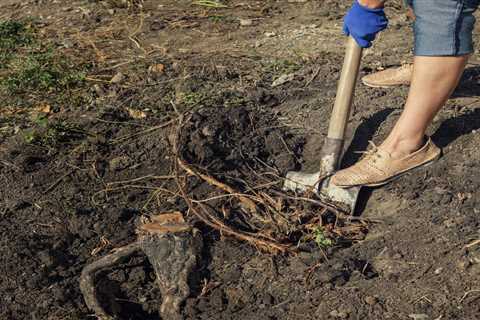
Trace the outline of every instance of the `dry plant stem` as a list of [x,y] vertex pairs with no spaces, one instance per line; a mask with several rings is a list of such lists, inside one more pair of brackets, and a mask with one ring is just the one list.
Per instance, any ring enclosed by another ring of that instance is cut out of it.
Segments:
[[203,222],[207,225],[217,230],[226,235],[235,237],[241,240],[246,241],[261,249],[271,253],[285,253],[291,250],[290,246],[279,244],[275,242],[261,239],[254,235],[249,234],[241,231],[236,231],[231,228],[216,218],[207,210],[203,204],[199,203],[198,206],[204,212],[200,212],[195,206],[184,190],[179,180],[177,180],[178,187],[191,212],[192,212]]
[[134,134],[129,135],[121,137],[116,139],[111,142],[113,144],[121,142],[132,138],[146,134],[171,125],[176,121],[177,121],[177,119],[173,119],[157,126],[152,127]]
[[75,172],[75,168],[74,170],[72,170],[63,175],[59,178],[43,192],[43,194],[47,194],[48,193],[56,187],[62,180]]
[[477,245],[480,245],[480,239],[476,240],[470,243],[463,248],[467,248],[466,249],[473,247]]
[[105,183],[109,186],[117,184],[123,184],[128,183],[137,182],[141,180],[149,179],[160,180],[165,180],[174,179],[174,176],[172,175],[157,176],[155,175],[147,175],[145,176],[136,178],[129,180],[118,181],[110,182]]
[[[198,217],[203,216],[209,221],[205,220],[203,221],[208,224],[212,227],[218,229],[222,233],[227,235],[236,237],[241,240],[249,242],[260,249],[272,253],[285,253],[291,250],[290,246],[277,243],[278,242],[263,239],[256,235],[234,230],[226,225],[207,210],[204,205],[200,204],[199,206],[205,214]],[[196,213],[196,208],[191,209]]]
[[463,302],[467,297],[469,295],[473,293],[477,293],[476,292],[480,293],[480,290],[472,290],[465,292],[465,293],[462,297],[459,302],[462,303],[463,303]]
[[369,221],[371,222],[373,220],[368,220],[357,217],[344,214],[341,210],[341,209],[333,205],[327,204],[323,202],[317,200],[304,197],[290,196],[287,195],[283,193],[273,190],[272,192],[282,197],[293,200],[298,200],[310,202],[319,206],[325,209],[332,211],[339,218],[347,220],[355,220],[365,222],[365,221]]
[[[226,225],[207,210],[203,204],[197,202],[197,204],[201,211],[195,206],[191,199],[187,194],[180,180],[178,173],[179,166],[188,173],[201,178],[211,184],[221,189],[230,193],[238,193],[230,187],[208,176],[196,172],[192,169],[179,157],[178,146],[178,142],[183,121],[183,116],[180,116],[179,119],[174,142],[173,144],[174,150],[173,150],[177,160],[174,165],[175,179],[176,182],[181,195],[188,206],[190,211],[194,213],[202,222],[214,229],[219,231],[224,234],[250,243],[262,250],[272,253],[281,253],[292,252],[291,246],[280,244],[276,242],[262,239],[256,236],[240,231],[236,231]],[[247,200],[246,203],[252,208],[257,209],[256,203],[245,197],[239,198],[240,201]]]
[[[177,156],[178,161],[177,161],[181,168],[191,175],[197,176],[211,185],[215,186],[222,190],[231,194],[240,194],[231,187],[223,183],[208,175],[199,172],[195,170],[184,161]],[[254,201],[244,196],[238,196],[238,198],[245,207],[252,213],[257,213],[258,209]]]
[[80,289],[84,297],[87,307],[94,312],[97,317],[104,320],[114,319],[106,313],[104,309],[100,306],[95,289],[95,273],[99,270],[111,267],[123,261],[139,251],[140,249],[140,245],[137,241],[126,246],[115,249],[112,253],[107,255],[87,266],[83,269],[80,278]]

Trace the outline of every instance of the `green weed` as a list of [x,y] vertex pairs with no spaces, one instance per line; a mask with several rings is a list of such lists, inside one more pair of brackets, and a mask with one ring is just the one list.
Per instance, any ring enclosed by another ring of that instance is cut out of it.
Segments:
[[193,107],[202,103],[205,99],[206,98],[204,94],[200,92],[186,92],[181,95],[181,102],[184,106],[188,108]]
[[36,126],[24,132],[23,136],[26,143],[40,145],[46,147],[52,147],[62,143],[67,143],[75,140],[84,138],[87,133],[75,125],[64,121],[60,121],[51,123],[46,116],[39,116],[33,120]]
[[226,18],[225,16],[217,15],[211,15],[213,16],[209,16],[208,18],[211,22],[215,23],[219,23],[225,20]]
[[28,46],[32,41],[32,32],[28,25],[22,22],[9,20],[7,21],[0,22],[0,64],[4,64],[8,62],[14,51],[21,47]]
[[321,227],[317,227],[314,231],[314,235],[313,233],[315,243],[321,248],[323,248],[331,246],[333,244],[332,240],[327,237],[323,228]]
[[71,89],[80,87],[84,81],[88,65],[77,65],[68,58],[53,44],[38,38],[34,31],[26,21],[8,21],[0,21],[0,93],[5,98],[10,98],[12,104],[24,104],[25,100],[29,101],[33,99],[48,100],[54,103],[57,98],[70,94]]
[[248,101],[246,98],[237,96],[234,96],[229,98],[224,101],[224,106],[228,108],[242,106],[248,103]]
[[51,48],[41,48],[37,51],[31,51],[25,56],[17,56],[10,61],[8,75],[3,79],[0,80],[0,84],[11,94],[15,94],[22,93],[34,90],[35,91],[49,92],[66,90],[83,82],[86,75],[84,71],[75,69],[75,66],[71,65],[66,58],[56,56],[55,51]]
[[277,60],[270,61],[266,63],[264,63],[264,67],[263,67],[266,73],[270,73],[273,74],[273,80],[274,80],[284,74],[288,74],[293,73],[297,71],[301,68],[301,64],[291,60],[281,59],[275,59]]

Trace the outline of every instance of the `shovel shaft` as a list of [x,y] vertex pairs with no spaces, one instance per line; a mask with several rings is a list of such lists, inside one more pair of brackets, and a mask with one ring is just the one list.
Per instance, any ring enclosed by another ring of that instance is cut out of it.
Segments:
[[343,147],[345,133],[349,117],[354,95],[355,87],[360,65],[362,53],[362,49],[351,36],[347,38],[346,45],[346,52],[339,82],[338,83],[336,97],[329,125],[328,134],[322,150],[321,173],[325,174],[331,174],[336,170]]

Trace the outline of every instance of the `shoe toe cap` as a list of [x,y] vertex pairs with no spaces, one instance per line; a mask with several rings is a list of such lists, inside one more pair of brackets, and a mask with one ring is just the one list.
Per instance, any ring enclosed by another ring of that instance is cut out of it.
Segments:
[[344,170],[342,170],[335,173],[330,180],[332,184],[339,186],[349,186],[354,184],[354,182],[350,174]]

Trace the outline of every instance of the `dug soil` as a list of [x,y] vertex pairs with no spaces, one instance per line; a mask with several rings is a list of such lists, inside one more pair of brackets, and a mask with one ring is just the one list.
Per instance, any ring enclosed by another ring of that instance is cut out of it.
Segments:
[[[86,306],[78,285],[81,271],[88,264],[137,238],[135,231],[142,217],[178,211],[203,234],[204,247],[191,284],[192,293],[181,307],[184,319],[480,319],[480,108],[480,71],[475,63],[470,64],[456,92],[428,129],[444,156],[433,165],[408,174],[380,189],[363,188],[358,207],[351,219],[324,212],[322,208],[281,190],[281,177],[290,170],[314,171],[318,166],[318,156],[326,132],[343,56],[341,18],[351,1],[224,1],[226,8],[207,7],[187,1],[10,1],[0,3],[0,19],[31,19],[39,36],[51,40],[60,52],[89,60],[90,70],[80,88],[84,103],[74,105],[45,96],[29,96],[27,101],[11,98],[0,112],[0,319],[88,319],[95,315]],[[155,283],[155,272],[146,257],[140,254],[98,276],[97,288],[105,309],[120,319],[159,319],[158,310],[162,297]],[[371,140],[379,144],[397,120],[409,88],[373,89],[358,85],[349,128],[343,167],[355,162]],[[390,27],[365,54],[361,75],[410,60],[411,31],[399,1],[393,1],[386,10],[391,18]],[[197,217],[184,195],[197,204],[207,203],[214,215],[239,232],[264,235],[289,249],[276,251],[219,231]],[[182,162],[240,192],[265,200],[250,216],[239,204],[238,197],[197,176],[192,176],[178,164]],[[112,300],[121,307],[113,311]]]

